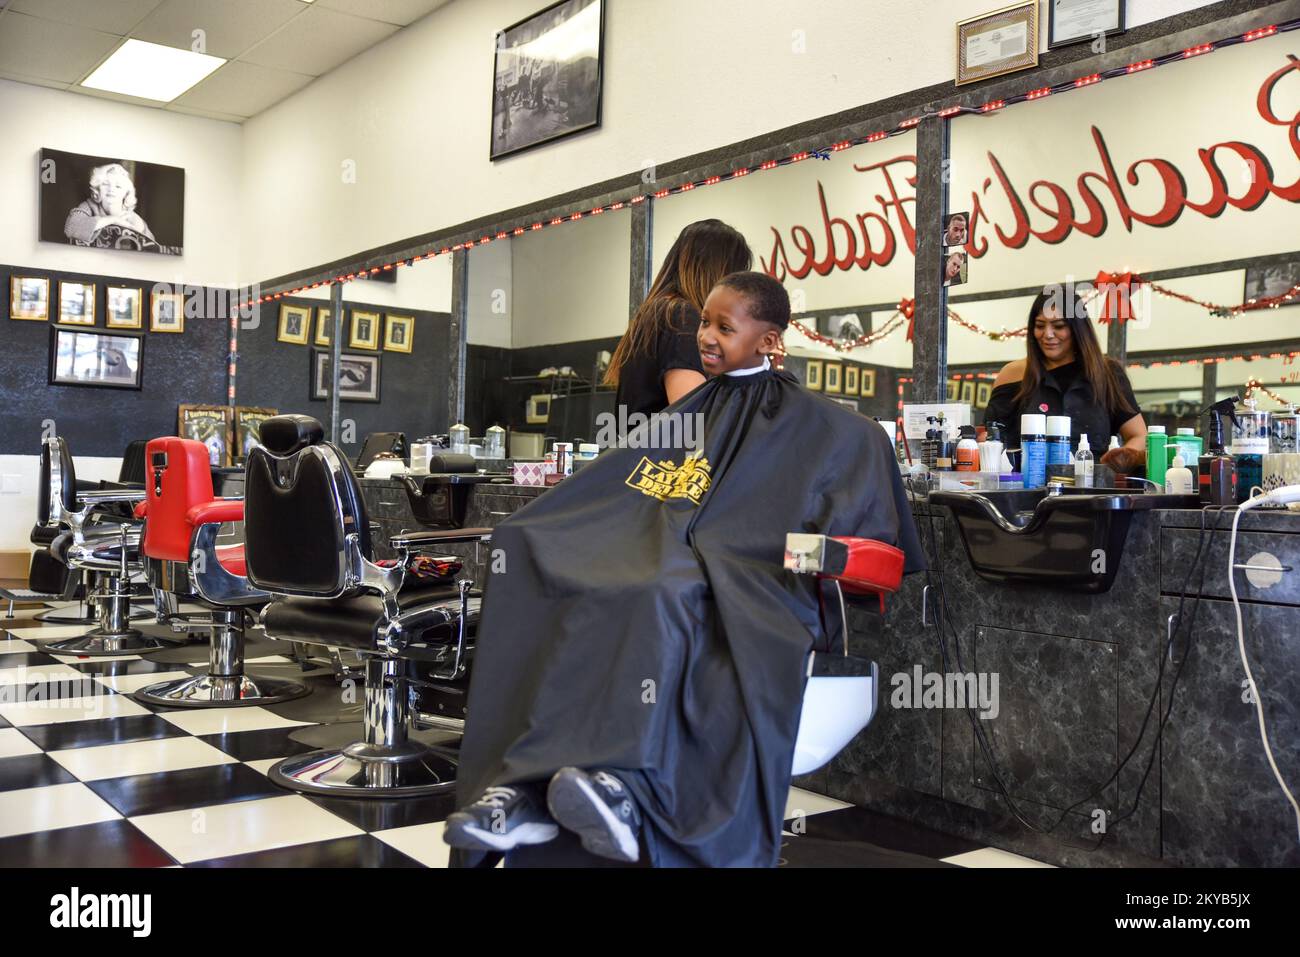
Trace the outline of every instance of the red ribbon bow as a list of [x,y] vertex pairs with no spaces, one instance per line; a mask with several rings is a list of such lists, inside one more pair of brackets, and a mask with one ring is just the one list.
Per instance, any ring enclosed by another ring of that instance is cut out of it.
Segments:
[[914,330],[915,299],[900,299],[898,306],[898,312],[908,319],[908,326],[906,338],[909,342],[913,340]]
[[1132,297],[1133,289],[1143,284],[1144,280],[1139,275],[1132,273],[1115,274],[1104,272],[1098,272],[1095,284],[1102,298],[1102,303],[1099,319],[1099,323],[1108,324],[1114,319],[1123,322],[1135,319],[1132,308]]

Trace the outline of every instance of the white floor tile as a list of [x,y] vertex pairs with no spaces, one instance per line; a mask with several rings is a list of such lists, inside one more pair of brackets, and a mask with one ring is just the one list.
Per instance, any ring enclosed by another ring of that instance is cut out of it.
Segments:
[[2,728],[0,732],[0,759],[41,753],[41,749],[24,736],[17,728]]
[[74,680],[87,678],[88,676],[66,664],[59,663],[0,669],[0,686],[23,685],[38,682],[66,679]]
[[78,782],[37,788],[0,792],[0,837],[50,830],[101,822],[121,818],[120,814],[83,784]]
[[799,788],[791,787],[788,794],[783,820],[788,820],[800,815],[807,816],[833,810],[851,807],[848,803]]
[[67,625],[63,626],[47,625],[38,625],[31,627],[12,628],[6,629],[11,636],[24,640],[46,641],[81,636],[92,630],[92,626],[86,625]]
[[970,868],[1049,868],[1054,866],[995,848],[983,848],[978,850],[967,852],[943,859],[947,863]]
[[207,743],[191,737],[177,737],[49,752],[50,757],[83,782],[227,764],[238,763],[235,759]]
[[247,766],[264,775],[268,774],[270,768],[284,758],[271,758],[269,759],[262,759],[254,761],[246,762]]
[[360,835],[365,832],[298,795],[278,797],[130,818],[131,822],[178,861],[185,863]]
[[145,687],[174,679],[193,677],[190,673],[185,671],[168,671],[136,674],[104,675],[93,676],[94,681],[121,694],[131,694]]
[[85,664],[93,662],[98,662],[132,660],[141,660],[142,656],[137,654],[107,655],[88,656],[68,655],[59,654],[46,651],[59,662],[70,664]]
[[25,641],[17,639],[10,640],[0,640],[0,655],[18,653],[28,653],[38,651],[37,646]]
[[266,656],[247,659],[248,664],[258,663],[277,664],[294,664],[293,659],[279,655]]
[[443,821],[373,832],[371,835],[428,867],[445,868],[449,866],[451,848],[446,843],[443,838]]
[[160,714],[162,718],[193,735],[201,735],[304,726],[312,723],[287,719],[261,707],[207,708],[190,711],[179,711]]
[[0,716],[16,727],[23,727],[86,720],[145,715],[150,712],[126,696],[106,693],[86,697],[38,700],[4,704],[0,704]]

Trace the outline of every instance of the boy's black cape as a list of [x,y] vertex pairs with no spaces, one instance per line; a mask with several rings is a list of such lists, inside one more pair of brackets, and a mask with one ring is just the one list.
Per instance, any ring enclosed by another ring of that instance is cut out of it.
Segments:
[[[612,770],[628,783],[643,812],[649,860],[659,866],[772,866],[776,864],[805,678],[805,656],[821,630],[815,581],[782,569],[787,532],[863,536],[896,545],[906,551],[908,571],[921,568],[923,558],[890,443],[878,424],[802,388],[785,372],[766,371],[747,376],[713,378],[667,410],[678,418],[700,412],[704,426],[702,453],[696,458],[661,433],[659,446],[612,449],[497,527],[477,642],[457,791],[457,806],[466,806],[491,785],[545,782],[562,766]],[[641,428],[628,438],[654,438],[653,429]]]

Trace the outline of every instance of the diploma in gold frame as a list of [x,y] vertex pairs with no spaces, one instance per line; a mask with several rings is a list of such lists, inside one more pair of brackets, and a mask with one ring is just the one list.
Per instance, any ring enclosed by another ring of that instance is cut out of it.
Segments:
[[1039,53],[1038,0],[1030,0],[957,22],[957,86],[1037,66]]

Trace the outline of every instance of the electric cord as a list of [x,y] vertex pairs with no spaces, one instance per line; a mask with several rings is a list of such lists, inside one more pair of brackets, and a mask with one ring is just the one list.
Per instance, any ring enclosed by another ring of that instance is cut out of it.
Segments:
[[1262,696],[1256,683],[1248,658],[1245,645],[1243,617],[1236,585],[1235,568],[1235,557],[1239,522],[1242,512],[1252,507],[1251,503],[1261,500],[1253,498],[1234,514],[1230,541],[1227,570],[1237,629],[1238,650],[1254,702],[1261,739],[1271,771],[1296,815],[1298,840],[1300,837],[1300,806],[1284,779],[1276,763],[1269,740],[1263,706]]

